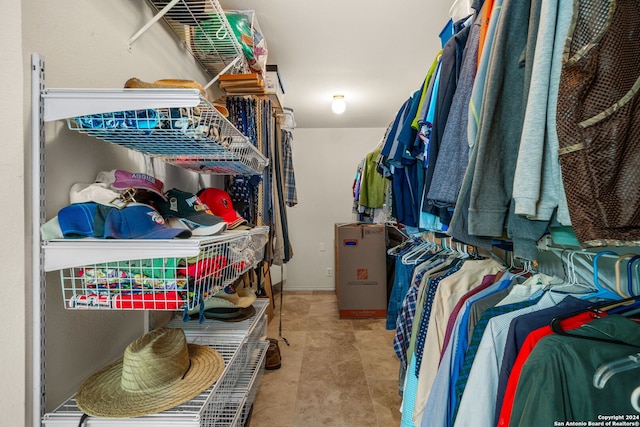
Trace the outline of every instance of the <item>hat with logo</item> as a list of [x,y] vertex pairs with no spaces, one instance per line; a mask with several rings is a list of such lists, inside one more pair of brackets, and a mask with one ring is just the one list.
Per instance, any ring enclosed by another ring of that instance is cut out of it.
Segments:
[[153,414],[176,407],[194,398],[210,387],[221,375],[225,366],[224,358],[214,349],[207,346],[187,343],[183,328],[160,328],[151,331],[130,343],[125,349],[123,358],[101,369],[85,380],[78,390],[76,400],[78,407],[88,415],[111,418],[127,418]]
[[150,175],[143,173],[134,173],[119,169],[115,169],[110,171],[105,171],[99,172],[96,178],[96,182],[106,184],[112,189],[119,191],[123,191],[131,188],[139,190],[146,190],[156,194],[166,201],[163,191],[164,183],[158,179]]
[[157,210],[165,217],[169,219],[172,227],[187,229],[191,231],[193,235],[200,236],[204,236],[218,234],[226,230],[227,224],[219,217],[213,214],[206,204],[196,195],[191,193],[179,190],[174,188],[166,192],[166,201],[156,203]]
[[225,191],[221,189],[211,187],[202,190],[197,194],[203,202],[207,205],[214,215],[221,217],[227,224],[229,229],[233,229],[248,222],[234,209],[230,195]]
[[105,220],[104,227],[104,237],[118,239],[171,239],[175,237],[182,238],[189,238],[192,234],[189,230],[176,228],[171,228],[165,221],[162,215],[150,206],[138,203],[132,203],[121,209],[111,209]]

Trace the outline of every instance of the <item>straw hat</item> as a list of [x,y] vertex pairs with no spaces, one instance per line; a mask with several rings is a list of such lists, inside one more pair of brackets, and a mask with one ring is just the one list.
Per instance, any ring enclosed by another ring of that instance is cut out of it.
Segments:
[[124,358],[109,365],[95,373],[82,384],[77,393],[76,398],[78,407],[87,414],[102,417],[117,418],[136,417],[160,412],[174,407],[195,397],[211,386],[220,376],[224,368],[224,360],[220,354],[212,348],[194,344],[187,344],[184,331],[178,328],[159,328],[144,335],[128,345],[124,353]]

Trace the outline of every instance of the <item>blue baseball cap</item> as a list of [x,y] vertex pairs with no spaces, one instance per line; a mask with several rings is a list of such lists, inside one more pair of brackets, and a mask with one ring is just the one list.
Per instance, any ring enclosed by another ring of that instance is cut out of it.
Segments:
[[86,203],[77,203],[69,205],[61,209],[58,213],[58,220],[62,234],[66,238],[78,238],[91,237],[100,238],[104,236],[105,219],[113,208],[113,207],[103,205],[91,202]]
[[192,234],[190,230],[169,227],[160,213],[150,206],[143,204],[136,203],[127,205],[124,209],[112,209],[106,218],[104,226],[104,238],[127,239],[171,239],[175,237],[182,238],[189,238]]

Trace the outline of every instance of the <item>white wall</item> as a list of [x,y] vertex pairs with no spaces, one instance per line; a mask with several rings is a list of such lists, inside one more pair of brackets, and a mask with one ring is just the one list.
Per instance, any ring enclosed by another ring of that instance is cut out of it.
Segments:
[[[285,290],[335,290],[334,277],[327,277],[327,268],[334,268],[334,224],[338,222],[351,222],[356,218],[352,212],[353,202],[352,187],[358,165],[363,158],[376,147],[384,135],[385,128],[347,129],[294,129],[293,154],[298,200],[298,205],[287,210],[291,240],[294,256],[286,265],[286,275]],[[326,250],[321,250],[321,243]]]
[[0,100],[0,125],[2,129],[0,165],[0,200],[4,201],[3,207],[0,211],[0,234],[2,241],[0,248],[0,270],[3,276],[0,288],[0,301],[3,301],[3,308],[0,312],[0,324],[2,324],[2,351],[0,351],[0,384],[5,386],[0,393],[0,424],[10,426],[20,426],[25,425],[24,401],[27,388],[25,376],[27,364],[25,345],[25,320],[27,316],[27,302],[25,292],[25,251],[29,249],[24,245],[29,232],[25,227],[25,195],[23,134],[23,85],[21,39],[21,26],[22,18],[20,2],[3,2],[3,18],[7,20],[0,29],[0,37],[3,41],[2,62],[0,69],[0,79],[2,90],[2,100]]

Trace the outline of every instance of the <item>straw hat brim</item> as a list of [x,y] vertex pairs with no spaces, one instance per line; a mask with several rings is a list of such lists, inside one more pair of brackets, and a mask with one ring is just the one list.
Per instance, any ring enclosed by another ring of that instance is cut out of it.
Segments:
[[211,386],[221,375],[225,366],[224,358],[213,348],[194,344],[188,344],[188,349],[191,362],[191,366],[184,378],[167,384],[163,387],[152,391],[140,392],[132,392],[122,389],[121,382],[123,359],[118,360],[95,373],[82,384],[77,393],[76,400],[78,407],[88,415],[111,418],[125,418],[142,416],[157,413],[177,406],[197,396]]

